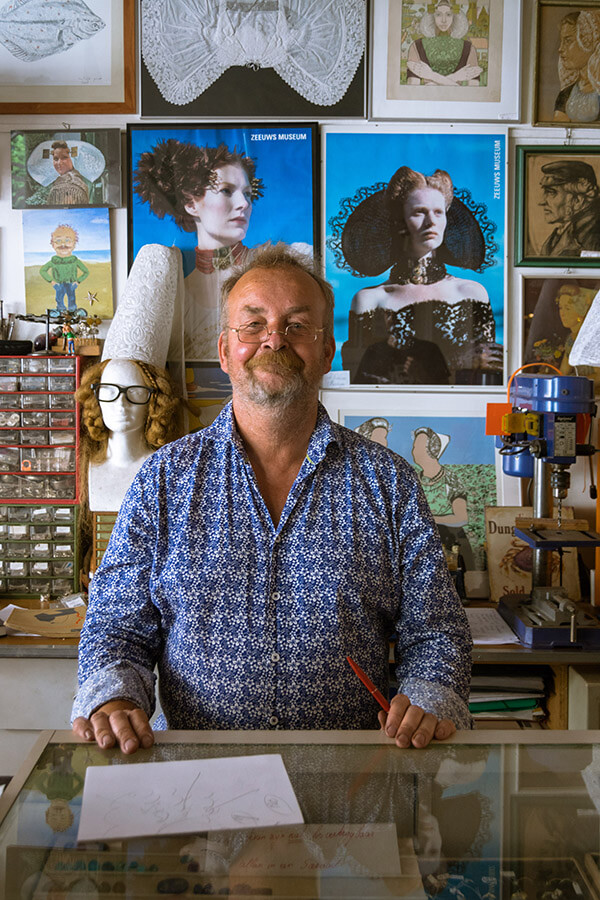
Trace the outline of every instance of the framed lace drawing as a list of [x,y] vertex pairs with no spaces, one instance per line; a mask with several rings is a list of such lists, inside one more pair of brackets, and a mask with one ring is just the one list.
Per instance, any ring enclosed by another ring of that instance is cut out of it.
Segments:
[[337,348],[331,373],[323,381],[327,386],[374,385],[381,387],[414,386],[442,387],[502,385],[504,369],[504,344],[506,173],[506,129],[459,131],[431,125],[426,130],[392,125],[349,127],[332,125],[323,127],[325,169],[326,273],[337,293],[334,326]]
[[561,3],[538,0],[536,11],[537,15],[534,102],[533,124],[567,127],[600,127],[600,5],[596,2],[578,2],[567,0]]
[[142,245],[156,243],[178,247],[182,251],[184,280],[183,345],[185,361],[218,361],[217,341],[220,330],[219,289],[235,263],[242,263],[254,249],[270,241],[283,241],[310,255],[318,244],[317,127],[315,123],[291,124],[287,123],[218,125],[193,123],[188,125],[138,124],[128,125],[128,233],[130,266]]
[[2,4],[0,10],[0,114],[40,114],[69,116],[79,114],[120,114],[136,112],[135,65],[135,0],[21,0]]
[[419,0],[372,0],[371,69],[372,88],[370,115],[376,119],[396,118],[400,119],[498,121],[518,120],[520,103],[521,0],[481,0],[457,3],[452,0],[434,0],[425,4]]
[[151,117],[181,117],[242,118],[280,116],[285,118],[364,117],[366,113],[366,74],[365,51],[367,24],[367,0],[217,0],[141,0],[141,115]]

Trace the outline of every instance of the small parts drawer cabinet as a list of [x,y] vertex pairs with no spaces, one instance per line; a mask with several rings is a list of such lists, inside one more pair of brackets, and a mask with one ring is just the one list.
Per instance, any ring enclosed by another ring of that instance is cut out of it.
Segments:
[[76,503],[78,488],[77,467],[79,438],[78,418],[74,396],[79,380],[79,358],[71,356],[0,357],[0,503],[13,500],[34,503],[44,500]]
[[79,419],[74,395],[79,383],[79,358],[72,356],[0,356],[0,599],[38,596],[42,594],[58,597],[79,590],[78,542],[77,538]]

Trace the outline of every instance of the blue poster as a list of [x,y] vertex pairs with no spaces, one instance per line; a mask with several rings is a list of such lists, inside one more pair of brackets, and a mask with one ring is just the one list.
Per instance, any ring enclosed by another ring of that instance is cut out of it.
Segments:
[[415,468],[440,534],[444,547],[449,551],[458,546],[467,570],[482,570],[486,568],[484,547],[485,535],[484,507],[496,504],[496,479],[494,438],[485,434],[485,419],[478,416],[445,416],[423,413],[419,415],[389,416],[345,415],[343,425],[388,447],[408,461]]
[[498,385],[503,383],[505,198],[505,133],[398,133],[373,129],[352,131],[327,131],[325,149],[326,273],[336,294],[335,332],[337,349],[333,370],[348,370],[350,384]]
[[316,164],[315,143],[316,125],[281,125],[185,126],[129,125],[129,258],[130,264],[142,245],[154,242],[182,250],[185,281],[184,350],[185,360],[217,360],[217,341],[220,330],[220,286],[235,265],[244,264],[252,250],[270,241],[288,243],[304,254],[311,254],[317,242],[315,206]]

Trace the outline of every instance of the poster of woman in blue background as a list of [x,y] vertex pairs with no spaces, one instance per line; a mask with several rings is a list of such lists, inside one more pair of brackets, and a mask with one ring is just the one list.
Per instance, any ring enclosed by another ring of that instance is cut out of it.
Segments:
[[335,332],[337,347],[334,368],[348,370],[351,384],[497,385],[503,383],[504,258],[505,216],[505,133],[405,133],[370,127],[351,131],[333,127],[325,130],[327,247],[326,270],[336,294]]
[[315,191],[315,125],[295,126],[283,125],[229,126],[128,126],[130,171],[129,224],[130,264],[141,246],[150,242],[179,247],[183,252],[185,281],[184,348],[186,360],[216,360],[219,330],[219,297],[221,285],[235,264],[243,263],[252,249],[268,241],[284,241],[309,254],[316,242]]

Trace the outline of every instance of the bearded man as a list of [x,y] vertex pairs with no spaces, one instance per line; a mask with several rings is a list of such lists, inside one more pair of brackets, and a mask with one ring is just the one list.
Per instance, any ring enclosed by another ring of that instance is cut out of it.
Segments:
[[[468,709],[471,640],[465,615],[450,578],[434,523],[413,468],[390,450],[332,422],[317,398],[321,377],[330,370],[335,351],[332,290],[307,261],[280,245],[264,249],[224,283],[219,358],[232,383],[232,401],[210,427],[161,448],[142,466],[123,503],[106,552],[93,580],[79,655],[79,689],[73,712],[73,730],[84,739],[131,753],[154,742],[149,720],[155,708],[154,667],[158,666],[160,699],[167,727],[181,729],[365,729],[380,724],[399,747],[423,747],[471,724]],[[386,716],[349,667],[345,656],[353,657],[385,695],[389,687],[389,641],[396,633],[399,689]]]

